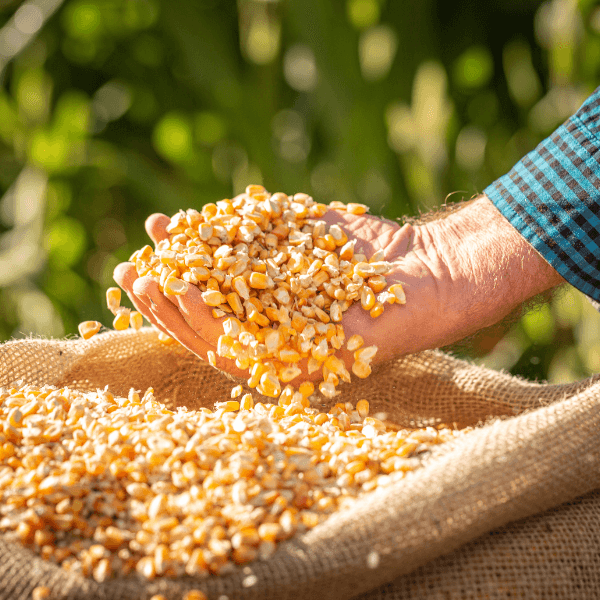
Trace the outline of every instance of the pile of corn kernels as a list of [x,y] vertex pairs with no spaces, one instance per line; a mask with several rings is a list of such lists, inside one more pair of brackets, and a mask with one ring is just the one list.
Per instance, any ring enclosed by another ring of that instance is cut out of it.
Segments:
[[[302,372],[297,363],[306,358],[309,375],[321,370],[322,378],[317,389],[327,398],[335,398],[340,380],[350,383],[351,377],[344,363],[335,353],[344,346],[355,354],[351,370],[357,377],[366,378],[371,374],[371,363],[377,351],[377,346],[365,346],[361,335],[353,335],[347,341],[341,322],[343,314],[356,301],[375,318],[383,313],[385,304],[403,304],[407,301],[401,284],[387,285],[385,277],[392,267],[380,250],[368,259],[338,224],[328,226],[321,218],[329,207],[302,193],[289,196],[283,193],[270,194],[262,186],[251,185],[239,196],[204,205],[200,212],[192,209],[175,214],[167,228],[169,237],[159,242],[155,249],[148,245],[134,253],[130,259],[135,265],[138,275],[154,277],[163,293],[183,296],[191,285],[197,285],[215,318],[226,317],[216,351],[218,355],[235,361],[237,367],[249,373],[248,385],[264,396],[279,397],[283,385],[298,379]],[[120,306],[120,289],[111,287],[107,292],[107,304],[115,315],[114,329],[139,328],[142,322],[141,314]],[[361,215],[367,211],[366,205],[332,202],[329,209]],[[79,328],[86,340],[101,328],[99,322],[85,322]],[[216,354],[209,350],[208,359],[215,366]]]
[[461,434],[446,428],[392,431],[381,421],[368,415],[368,402],[337,404],[326,414],[310,407],[307,397],[300,400],[291,393],[282,394],[277,405],[254,404],[250,398],[216,403],[214,412],[208,409],[171,411],[155,399],[150,388],[142,397],[132,389],[127,398],[115,398],[107,389],[87,394],[70,389],[24,385],[10,389],[0,388],[0,533],[6,538],[21,542],[45,559],[100,582],[112,576],[138,572],[143,578],[191,576],[198,577],[228,572],[235,566],[272,555],[278,542],[317,526],[334,511],[350,506],[358,496],[395,481],[417,468],[432,447]]

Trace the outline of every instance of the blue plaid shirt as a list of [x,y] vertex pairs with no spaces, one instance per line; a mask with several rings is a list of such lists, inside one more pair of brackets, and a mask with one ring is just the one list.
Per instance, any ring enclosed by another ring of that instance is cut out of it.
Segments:
[[571,118],[513,167],[511,171],[486,188],[485,193],[505,217],[568,282],[594,300],[600,303],[600,86]]

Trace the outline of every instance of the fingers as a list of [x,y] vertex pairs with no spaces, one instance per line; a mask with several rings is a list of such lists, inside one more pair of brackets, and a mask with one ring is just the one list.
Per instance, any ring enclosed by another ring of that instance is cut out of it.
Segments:
[[169,234],[167,233],[166,228],[170,222],[170,217],[160,213],[155,213],[148,217],[145,222],[145,228],[147,233],[154,243],[155,245],[162,240],[168,238]]
[[179,296],[175,296],[181,314],[190,327],[204,339],[216,347],[218,338],[223,332],[222,321],[226,318],[216,319],[213,317],[211,308],[206,304],[202,298],[202,293],[198,287],[190,285],[186,294]]
[[168,333],[156,319],[152,313],[149,304],[145,303],[145,298],[137,297],[133,291],[133,284],[138,279],[138,275],[134,265],[127,262],[117,265],[114,271],[113,277],[115,281],[125,292],[136,309],[153,325],[162,332],[168,335]]
[[[215,347],[203,339],[186,323],[178,308],[160,292],[157,282],[148,277],[143,277],[136,280],[133,285],[133,292],[138,297],[146,299],[151,312],[157,321],[163,326],[167,333],[176,339],[189,350],[207,361],[207,351],[215,351]],[[217,356],[217,367],[241,378],[248,375],[236,367],[234,361]]]

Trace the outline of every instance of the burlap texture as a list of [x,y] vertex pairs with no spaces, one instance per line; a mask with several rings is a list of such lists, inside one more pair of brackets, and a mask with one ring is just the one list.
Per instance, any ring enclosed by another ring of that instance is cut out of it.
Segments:
[[[440,447],[423,468],[397,483],[367,495],[350,510],[341,512],[310,532],[282,544],[269,560],[256,562],[229,575],[200,581],[189,579],[146,583],[133,576],[100,584],[74,576],[36,557],[33,553],[0,539],[0,600],[27,599],[36,585],[49,585],[55,598],[147,599],[157,592],[178,600],[186,589],[203,588],[212,600],[224,595],[232,599],[341,599],[357,597],[386,600],[414,599],[511,598],[591,599],[600,597],[600,494],[592,492],[600,487],[600,380],[596,377],[576,384],[557,386],[527,382],[471,365],[438,352],[427,352],[388,363],[367,380],[354,383],[345,390],[348,398],[368,398],[374,410],[387,411],[389,419],[405,426],[441,422],[480,426],[457,441]],[[84,341],[20,340],[0,345],[0,385],[10,385],[21,379],[28,383],[49,384],[92,390],[107,385],[114,394],[126,394],[130,387],[143,390],[152,385],[157,398],[171,405],[202,406],[227,397],[232,382],[180,347],[159,345],[152,329],[136,332],[109,333]]]

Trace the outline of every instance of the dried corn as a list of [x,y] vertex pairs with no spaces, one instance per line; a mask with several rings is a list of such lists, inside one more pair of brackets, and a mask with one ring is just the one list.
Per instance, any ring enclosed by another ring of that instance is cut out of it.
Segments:
[[[193,576],[226,573],[235,565],[270,556],[279,542],[321,524],[333,511],[352,506],[354,499],[419,467],[423,457],[431,447],[461,433],[448,430],[387,431],[384,421],[368,416],[368,402],[360,401],[354,409],[350,403],[339,403],[326,415],[295,398],[302,395],[287,388],[281,406],[255,405],[250,395],[216,404],[216,411],[178,408],[174,413],[156,400],[150,388],[143,396],[132,390],[127,397],[115,397],[106,389],[87,394],[67,388],[24,386],[0,390],[0,497],[0,533],[5,539],[17,541],[73,573],[101,581],[135,572],[144,578]],[[41,600],[48,596],[41,586],[33,594]],[[189,598],[202,598],[202,591],[188,592]]]

